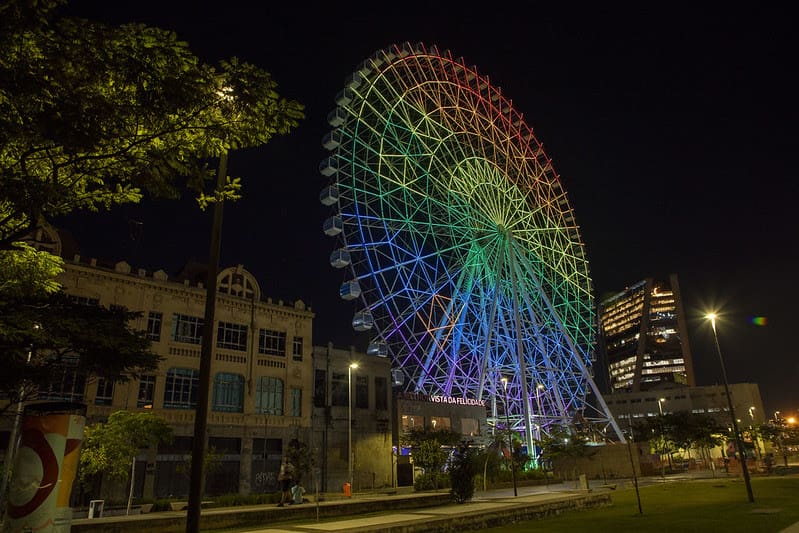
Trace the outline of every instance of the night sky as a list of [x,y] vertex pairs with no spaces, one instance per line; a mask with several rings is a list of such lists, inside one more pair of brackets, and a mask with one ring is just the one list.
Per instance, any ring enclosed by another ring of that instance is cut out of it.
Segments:
[[[788,11],[742,10],[655,9],[617,10],[532,3],[521,11],[504,2],[471,9],[464,3],[393,3],[394,12],[380,3],[327,2],[322,4],[226,1],[207,9],[202,2],[72,2],[63,12],[111,23],[139,22],[175,31],[205,63],[236,56],[272,73],[280,93],[306,105],[306,118],[296,131],[261,148],[231,153],[229,174],[243,178],[245,199],[225,207],[221,266],[241,263],[256,276],[265,295],[288,302],[302,298],[316,313],[313,343],[365,346],[369,334],[355,334],[349,325],[354,306],[337,296],[344,275],[327,264],[336,242],[322,233],[321,224],[330,211],[318,202],[318,193],[328,182],[316,169],[326,152],[319,141],[330,128],[324,120],[347,76],[373,51],[406,41],[434,44],[473,64],[509,97],[542,142],[567,192],[586,246],[597,298],[617,292],[645,277],[677,273],[681,281],[699,385],[720,384],[721,376],[709,326],[701,317],[710,309],[722,313],[718,332],[730,382],[758,382],[768,412],[798,410],[799,358],[791,333],[790,309],[799,303],[796,200],[798,191],[795,161],[799,144],[796,67],[797,38]],[[61,221],[78,241],[83,256],[130,262],[134,267],[176,274],[187,258],[206,259],[211,217],[188,200],[151,202],[119,208],[109,215],[84,215]],[[768,317],[766,326],[753,325],[751,317]]]

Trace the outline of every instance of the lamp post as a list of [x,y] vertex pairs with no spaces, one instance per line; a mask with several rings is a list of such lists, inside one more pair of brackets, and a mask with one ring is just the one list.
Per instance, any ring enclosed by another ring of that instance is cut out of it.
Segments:
[[517,485],[515,473],[515,468],[513,452],[512,431],[510,424],[509,412],[508,391],[507,392],[508,382],[507,378],[503,377],[501,381],[503,385],[505,401],[505,408],[506,424],[508,435],[508,443],[511,472],[514,494],[515,498],[518,494],[517,491]]
[[762,453],[760,449],[759,442],[755,425],[754,415],[753,411],[756,410],[755,406],[750,406],[748,411],[750,418],[750,432],[757,455],[759,460],[762,460]]
[[704,317],[710,320],[714,337],[716,351],[719,358],[722,374],[725,392],[734,433],[735,443],[740,455],[741,464],[748,500],[751,504],[754,500],[745,452],[731,398],[725,366],[721,351],[716,328],[716,315],[711,313]]
[[[660,457],[661,467],[661,475],[662,479],[665,479],[665,464],[662,457],[665,453],[666,449],[663,428],[663,420],[659,420],[659,427],[661,451]],[[658,404],[659,414],[662,419],[664,413],[663,411],[662,403],[665,402],[665,398],[658,398],[657,402]]]
[[348,365],[348,475],[350,487],[350,494],[352,494],[353,486],[353,461],[352,438],[352,370],[358,368],[358,363],[353,362]]

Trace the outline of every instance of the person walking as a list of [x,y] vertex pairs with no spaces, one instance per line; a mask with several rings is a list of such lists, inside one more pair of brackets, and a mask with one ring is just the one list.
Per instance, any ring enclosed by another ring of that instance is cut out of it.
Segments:
[[283,456],[278,476],[278,480],[282,494],[281,495],[281,499],[277,506],[281,507],[292,501],[291,487],[293,476],[293,468],[287,456]]

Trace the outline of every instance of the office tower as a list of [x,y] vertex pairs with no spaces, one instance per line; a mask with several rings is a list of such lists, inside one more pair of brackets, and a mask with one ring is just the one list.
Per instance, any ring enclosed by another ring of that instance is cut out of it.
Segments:
[[665,279],[648,278],[603,301],[599,306],[600,332],[604,346],[610,392],[633,392],[672,387],[676,385],[695,386],[695,381],[682,301],[676,273]]

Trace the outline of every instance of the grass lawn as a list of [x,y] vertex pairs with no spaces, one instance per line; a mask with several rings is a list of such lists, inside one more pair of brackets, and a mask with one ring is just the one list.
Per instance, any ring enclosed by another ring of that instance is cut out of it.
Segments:
[[799,520],[799,476],[753,477],[752,486],[755,502],[749,504],[744,483],[741,479],[698,480],[687,482],[673,482],[640,488],[641,509],[643,513],[639,515],[636,494],[633,488],[617,490],[612,493],[612,506],[603,508],[569,512],[560,516],[524,522],[483,530],[487,532],[584,532],[611,533],[642,532],[717,532],[776,533]]

